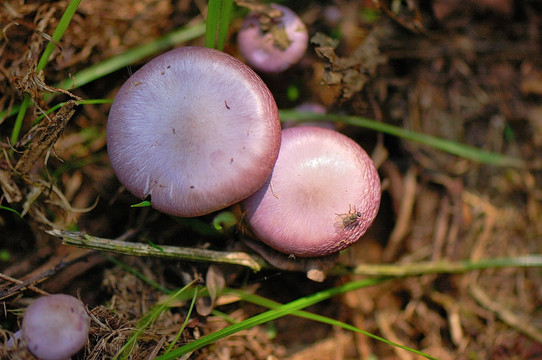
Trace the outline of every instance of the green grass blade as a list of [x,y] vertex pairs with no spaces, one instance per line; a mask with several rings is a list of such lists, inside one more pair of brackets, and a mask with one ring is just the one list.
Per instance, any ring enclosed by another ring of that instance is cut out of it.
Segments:
[[142,273],[134,269],[128,265],[121,261],[105,253],[102,254],[111,262],[116,265],[120,267],[127,272],[133,275],[144,282],[162,292],[165,294],[171,294],[172,291],[158,283],[153,280]]
[[374,285],[379,284],[390,278],[373,278],[355,281],[334,288],[325,290],[294,301],[250,318],[236,324],[227,327],[214,333],[210,334],[174,350],[167,354],[156,358],[160,360],[170,360],[175,359],[184,354],[191,352],[242,330],[247,329],[290,314],[293,312],[315,304],[334,296],[350,291]]
[[165,353],[167,353],[166,354],[172,350],[174,346],[178,341],[182,334],[182,333],[188,324],[189,321],[193,310],[195,306],[197,298],[198,298],[198,292],[199,288],[195,286],[194,291],[194,292],[191,303],[187,312],[187,314],[183,323],[176,336],[169,346]]
[[24,118],[26,114],[26,111],[32,101],[31,101],[30,97],[27,93],[23,99],[22,103],[18,109],[18,111],[12,131],[10,139],[11,144],[14,145],[16,144],[19,138]]
[[145,207],[149,207],[151,206],[151,202],[147,200],[145,200],[138,203],[130,205],[130,207],[134,208]]
[[507,166],[520,168],[525,166],[524,160],[484,150],[460,143],[428,135],[361,117],[331,114],[318,114],[307,112],[300,112],[292,110],[280,110],[281,121],[340,121],[355,126],[362,127],[399,137],[403,139],[420,143],[464,158],[482,163],[498,166]]
[[165,303],[153,306],[138,322],[135,330],[128,340],[119,351],[112,359],[117,359],[120,357],[123,359],[128,359],[130,356],[130,354],[144,330],[152,324],[168,307],[169,303],[175,299],[180,295],[188,290],[195,284],[195,280],[190,283],[186,285],[171,295]]
[[[291,315],[331,325],[340,327],[347,330],[359,333],[386,344],[392,346],[423,356],[429,359],[435,359],[434,357],[415,349],[396,343],[353,326],[337,320],[302,310],[292,311]],[[257,295],[237,290],[233,290],[232,293],[237,294],[242,300],[272,309],[278,309],[282,304],[273,301]]]
[[[109,104],[113,102],[113,100],[111,99],[92,99],[88,100],[80,101],[75,101],[77,105],[83,105],[104,104]],[[41,121],[45,116],[50,114],[60,108],[66,104],[66,102],[61,102],[57,104],[48,109],[45,113],[37,117],[34,121],[33,125],[35,125]]]
[[233,2],[233,0],[209,0],[206,23],[205,46],[209,48],[215,48],[219,50],[222,50],[224,46],[227,34]]
[[81,1],[82,0],[71,0],[59,22],[59,23],[52,36],[52,41],[48,43],[37,65],[37,70],[39,71],[44,70],[47,63],[49,59],[57,44],[61,39],[69,25]]
[[[136,63],[149,56],[181,43],[189,41],[199,37],[205,34],[205,24],[201,23],[187,27],[182,27],[164,36],[149,43],[136,47],[91,66],[73,75],[73,79],[67,79],[55,85],[55,87],[67,90],[75,89],[132,64]],[[22,109],[22,104],[13,107],[7,115],[5,110],[0,111],[0,118],[7,116],[13,116]],[[56,94],[46,94],[45,99]]]
[[13,213],[17,215],[21,218],[24,216],[21,213],[14,209],[6,206],[0,205],[0,210],[5,210]]
[[215,48],[216,42],[217,29],[219,23],[220,11],[222,0],[209,0],[208,5],[206,24],[205,41],[205,47],[210,48]]
[[223,0],[221,10],[219,26],[218,32],[217,49],[222,51],[224,47],[229,26],[229,24],[232,8],[233,0]]
[[64,89],[72,89],[82,86],[113,72],[140,61],[145,58],[156,53],[167,49],[178,44],[189,41],[204,35],[205,31],[205,24],[201,23],[187,27],[183,27],[149,43],[136,47],[87,68],[79,72],[74,75],[75,83],[72,80],[68,79],[58,84],[57,87]]
[[[43,71],[56,45],[61,39],[70,23],[81,0],[72,0],[68,5],[55,30],[52,36],[52,40],[47,45],[38,62],[36,70],[38,72]],[[24,98],[22,103],[18,110],[18,114],[13,127],[10,139],[11,144],[16,144],[19,138],[22,125],[27,109],[30,105],[31,101],[30,96],[27,94]]]

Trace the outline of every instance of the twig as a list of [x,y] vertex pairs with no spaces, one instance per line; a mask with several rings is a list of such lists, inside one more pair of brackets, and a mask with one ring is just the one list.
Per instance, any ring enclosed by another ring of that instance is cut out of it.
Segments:
[[192,248],[186,248],[171,246],[153,246],[148,244],[128,242],[95,237],[87,234],[54,229],[47,232],[63,239],[63,244],[86,248],[136,256],[146,256],[203,262],[223,263],[232,264],[249,267],[255,272],[259,271],[264,267],[269,267],[264,260],[259,257],[242,252],[224,252]]
[[[23,281],[12,277],[2,273],[0,273],[0,279],[19,285],[24,283]],[[44,291],[37,287],[31,285],[27,285],[29,286],[25,286],[30,290],[33,291],[41,295],[47,295],[49,294],[45,291]]]
[[421,262],[409,264],[361,264],[352,268],[342,267],[339,265],[330,271],[330,275],[343,275],[347,274],[356,275],[385,276],[412,276],[443,273],[465,273],[470,271],[494,268],[519,267],[542,267],[542,254],[533,254],[524,256],[484,259],[477,261],[439,261]]
[[0,301],[13,295],[27,288],[36,291],[35,289],[37,289],[34,285],[41,283],[58,272],[59,271],[87,258],[96,252],[92,251],[88,251],[74,259],[67,261],[61,261],[55,266],[32,278],[25,281],[21,281],[16,285],[6,290],[0,291]]
[[542,343],[542,330],[536,327],[528,316],[524,314],[522,315],[516,313],[498,301],[493,300],[478,284],[471,284],[469,287],[470,292],[474,299],[485,308],[497,314],[498,317],[504,322],[510,326],[518,330],[537,342]]
[[[309,258],[289,259],[293,262],[299,262],[299,266],[287,266],[281,263],[275,263],[276,267],[271,265],[259,255],[242,252],[227,252],[169,246],[154,246],[146,244],[129,242],[95,237],[87,234],[54,229],[47,232],[63,239],[63,244],[92,249],[135,256],[146,256],[202,262],[235,264],[248,267],[257,272],[264,268],[278,268],[288,271],[307,271],[311,269]],[[494,268],[517,267],[542,267],[542,253],[523,256],[485,259],[477,261],[439,261],[421,262],[409,264],[361,264],[354,267],[348,267],[340,264],[336,265],[329,271],[329,275],[354,275],[377,276],[391,276],[398,277],[445,273],[465,273],[470,271]]]

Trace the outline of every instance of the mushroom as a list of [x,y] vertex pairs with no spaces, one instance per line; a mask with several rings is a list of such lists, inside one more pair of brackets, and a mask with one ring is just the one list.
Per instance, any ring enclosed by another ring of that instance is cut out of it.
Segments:
[[376,168],[368,155],[355,141],[333,130],[315,127],[295,127],[283,130],[281,149],[272,174],[263,187],[243,202],[246,213],[245,218],[257,237],[266,244],[281,252],[301,257],[315,257],[333,254],[355,243],[367,230],[377,215],[381,194],[380,182]]
[[73,296],[62,294],[56,294],[39,298],[28,307],[24,314],[22,325],[22,335],[26,342],[31,353],[43,360],[60,360],[69,359],[72,355],[76,353],[86,344],[88,336],[90,324],[90,319],[82,302]]
[[299,17],[290,9],[282,5],[270,4],[266,12],[262,9],[251,12],[244,21],[237,38],[239,50],[250,66],[262,72],[269,73],[277,73],[285,70],[300,60],[306,51],[308,44],[308,32],[306,27]]
[[277,106],[269,89],[253,70],[232,56],[216,50],[198,47],[185,47],[172,50],[152,60],[132,75],[118,92],[111,109],[107,125],[107,147],[112,167],[120,182],[134,195],[142,199],[149,197],[154,208],[165,213],[178,216],[197,216],[210,213],[238,202],[255,192],[270,175],[280,147],[280,123]]

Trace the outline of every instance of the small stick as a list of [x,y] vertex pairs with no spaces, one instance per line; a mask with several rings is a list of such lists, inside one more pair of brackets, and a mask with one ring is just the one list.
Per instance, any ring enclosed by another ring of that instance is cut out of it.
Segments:
[[87,258],[91,255],[95,253],[94,251],[89,251],[74,259],[67,261],[61,261],[57,264],[51,268],[36,276],[30,279],[23,281],[12,287],[6,290],[0,291],[0,301],[13,295],[25,289],[31,289],[31,287],[37,289],[34,285],[41,283],[61,270]]
[[[155,247],[146,244],[99,238],[78,232],[73,232],[55,229],[47,232],[63,239],[63,244],[92,249],[136,256],[147,256],[204,262],[226,263],[249,267],[256,272],[264,268],[274,268],[260,256],[241,252],[226,252],[168,246]],[[533,254],[517,257],[493,258],[476,261],[434,261],[404,264],[362,264],[352,267],[336,264],[329,271],[329,275],[355,275],[400,277],[447,273],[463,273],[484,269],[537,267],[542,269],[542,254]],[[292,268],[286,266],[281,270],[292,271],[305,271],[313,269],[312,267]],[[311,263],[310,259],[321,262],[322,258],[303,258],[303,262]]]
[[71,245],[79,247],[136,256],[148,256],[202,262],[226,263],[249,267],[256,272],[260,271],[264,267],[269,267],[264,260],[259,257],[242,252],[224,252],[192,248],[186,248],[164,245],[154,247],[148,244],[128,242],[124,241],[101,238],[78,232],[73,232],[56,229],[47,232],[53,236],[62,237],[64,245]]
[[[0,274],[0,279],[19,285],[24,284],[24,281],[11,277],[8,275],[1,273]],[[42,295],[48,295],[47,291],[42,290],[39,288],[32,285],[29,285],[25,287],[35,292]]]
[[533,254],[521,256],[513,257],[493,258],[483,259],[476,261],[450,261],[444,260],[402,264],[360,264],[353,267],[336,266],[330,271],[330,275],[353,275],[376,276],[386,276],[399,277],[418,276],[432,274],[457,274],[486,269],[515,268],[522,268],[533,267],[542,268],[542,254]]

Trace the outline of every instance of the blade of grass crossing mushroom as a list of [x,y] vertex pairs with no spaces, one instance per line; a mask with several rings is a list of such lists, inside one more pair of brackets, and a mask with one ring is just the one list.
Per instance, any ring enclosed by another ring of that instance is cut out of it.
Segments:
[[473,147],[469,145],[428,135],[399,127],[360,117],[334,114],[319,114],[307,112],[301,112],[293,110],[280,110],[281,121],[340,121],[355,126],[362,127],[402,138],[406,140],[417,142],[457,156],[482,163],[498,166],[507,166],[520,168],[525,166],[525,162],[521,159],[500,154]]
[[206,23],[205,46],[209,48],[215,48],[222,51],[224,45],[229,24],[229,21],[233,0],[209,0]]
[[[36,71],[39,72],[44,70],[50,57],[58,42],[60,41],[73,17],[81,0],[72,0],[68,5],[55,30],[50,41],[47,45],[36,67]],[[31,102],[29,95],[26,95],[19,109],[19,112],[14,125],[10,139],[11,143],[15,144],[18,140],[22,126],[22,122],[24,118],[27,109]]]

